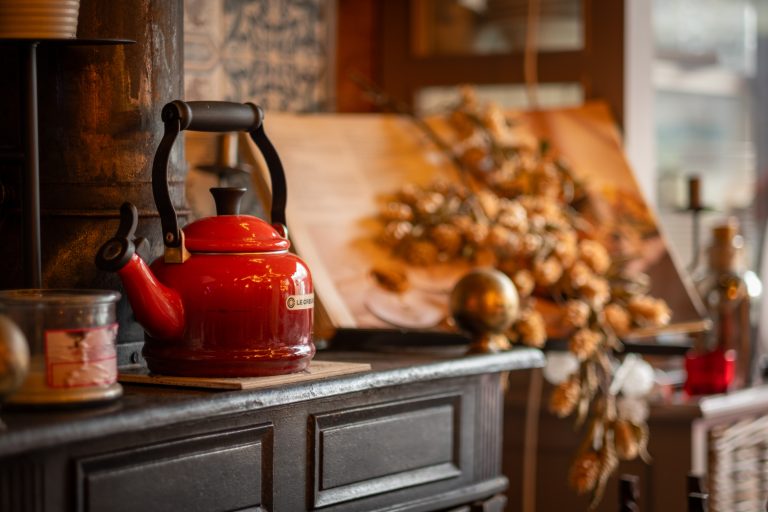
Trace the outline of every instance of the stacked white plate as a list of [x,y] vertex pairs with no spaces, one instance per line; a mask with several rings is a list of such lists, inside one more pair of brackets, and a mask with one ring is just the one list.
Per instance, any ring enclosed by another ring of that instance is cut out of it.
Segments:
[[74,38],[76,35],[80,0],[0,0],[0,38],[11,39],[59,39]]

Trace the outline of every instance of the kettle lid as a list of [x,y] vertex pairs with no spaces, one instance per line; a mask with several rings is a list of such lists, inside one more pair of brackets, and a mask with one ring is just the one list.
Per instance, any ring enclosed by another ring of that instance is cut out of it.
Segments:
[[239,200],[246,189],[220,188],[211,190],[216,202],[217,216],[200,219],[191,223],[183,228],[187,249],[192,252],[274,252],[287,250],[290,246],[290,242],[279,233],[277,229],[263,220],[253,216],[239,214]]

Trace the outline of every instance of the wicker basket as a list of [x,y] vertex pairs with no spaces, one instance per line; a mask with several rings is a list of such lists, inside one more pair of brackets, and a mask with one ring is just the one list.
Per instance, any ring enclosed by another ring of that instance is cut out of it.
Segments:
[[756,512],[766,510],[766,502],[768,498],[768,414],[736,420],[730,423],[720,424],[712,426],[708,434],[708,472],[709,512]]

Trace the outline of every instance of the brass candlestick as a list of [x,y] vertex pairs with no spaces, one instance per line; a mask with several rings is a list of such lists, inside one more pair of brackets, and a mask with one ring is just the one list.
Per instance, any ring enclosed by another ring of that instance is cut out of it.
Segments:
[[511,280],[503,272],[486,268],[471,271],[456,283],[450,297],[450,306],[453,317],[458,327],[472,335],[472,342],[467,353],[492,353],[510,349],[510,342],[504,333],[517,318],[519,311],[519,299],[517,291]]
[[250,166],[239,161],[239,134],[235,132],[221,133],[218,140],[218,154],[216,164],[200,165],[195,168],[207,173],[217,175],[220,187],[227,182],[228,178],[239,175],[247,174],[251,174],[252,170]]
[[699,176],[694,175],[689,177],[688,184],[688,204],[686,210],[691,213],[692,221],[692,258],[688,268],[690,272],[694,272],[698,268],[701,249],[700,242],[700,213],[705,209],[701,200],[701,188],[702,190],[701,179]]

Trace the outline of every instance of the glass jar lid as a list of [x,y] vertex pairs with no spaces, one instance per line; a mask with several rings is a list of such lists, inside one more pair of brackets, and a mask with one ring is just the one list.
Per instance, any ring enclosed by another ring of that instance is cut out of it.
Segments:
[[119,292],[108,290],[85,289],[15,289],[11,290],[0,290],[0,303],[32,307],[42,305],[79,305],[84,306],[118,302],[121,296]]

